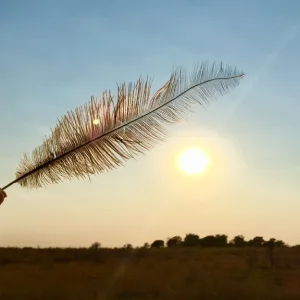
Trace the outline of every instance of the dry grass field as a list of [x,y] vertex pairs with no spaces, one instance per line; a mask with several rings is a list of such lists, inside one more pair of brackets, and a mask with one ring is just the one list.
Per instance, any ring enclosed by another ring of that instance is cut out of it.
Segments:
[[181,248],[147,249],[40,249],[0,248],[0,300],[27,300],[31,299],[56,300],[137,299],[188,299],[192,300],[201,299],[246,299],[282,299],[293,300],[300,299],[300,248],[280,248],[274,249],[274,255],[275,267],[271,267],[268,249],[242,248]]

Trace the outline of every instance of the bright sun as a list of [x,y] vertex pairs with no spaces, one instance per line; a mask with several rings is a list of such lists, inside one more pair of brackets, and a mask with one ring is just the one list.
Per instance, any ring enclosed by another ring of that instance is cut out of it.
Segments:
[[210,160],[207,154],[201,150],[199,149],[189,149],[185,151],[179,156],[178,162],[180,169],[184,172],[191,175],[195,174],[204,173],[208,168],[210,164]]

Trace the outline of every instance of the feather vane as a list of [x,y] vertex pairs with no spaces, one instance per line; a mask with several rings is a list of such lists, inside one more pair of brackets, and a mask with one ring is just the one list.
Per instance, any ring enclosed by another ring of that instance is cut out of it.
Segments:
[[144,153],[154,147],[157,143],[165,140],[166,136],[165,124],[177,123],[186,119],[188,113],[192,112],[191,106],[196,103],[205,106],[213,96],[225,93],[236,86],[245,74],[234,68],[215,63],[211,65],[204,63],[196,66],[190,74],[182,68],[175,70],[171,75],[169,80],[151,97],[151,82],[148,78],[144,80],[140,79],[135,83],[118,85],[116,104],[111,91],[105,91],[98,100],[92,97],[89,103],[78,107],[73,111],[68,111],[66,115],[59,119],[50,136],[43,141],[42,145],[34,149],[31,156],[25,153],[16,172],[16,179],[2,189],[4,189],[16,182],[24,187],[39,188],[49,184],[58,183],[66,179],[89,177],[91,175],[111,170],[121,165],[127,160],[139,153]]

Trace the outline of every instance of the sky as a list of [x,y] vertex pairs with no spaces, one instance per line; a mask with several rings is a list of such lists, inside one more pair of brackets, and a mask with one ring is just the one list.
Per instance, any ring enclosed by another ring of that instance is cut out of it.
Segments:
[[[16,184],[6,190],[8,197],[0,208],[0,246],[87,247],[97,241],[106,247],[122,246],[127,243],[137,246],[176,235],[184,236],[188,233],[195,233],[202,237],[212,234],[227,234],[229,239],[242,233],[247,240],[256,236],[281,239],[291,245],[300,243],[299,231],[300,221],[300,188],[298,184],[300,173],[300,117],[299,65],[300,41],[300,4],[299,0],[229,1],[188,0],[142,1],[133,0],[87,1],[67,0],[63,1],[1,0],[0,8],[0,187],[15,179],[15,173],[23,153],[30,153],[48,135],[58,119],[68,111],[89,101],[91,96],[98,96],[107,89],[115,91],[117,83],[134,81],[141,76],[150,76],[153,80],[153,92],[166,82],[175,66],[183,66],[189,71],[196,63],[221,61],[247,73],[240,85],[226,95],[213,100],[205,110],[199,104],[185,123],[168,126],[168,139],[147,153],[125,163],[123,167],[94,176],[89,180],[74,180],[52,185],[46,188],[29,190]],[[212,166],[205,174],[191,177],[178,170],[176,163],[179,153],[191,147],[200,147],[210,155]]]

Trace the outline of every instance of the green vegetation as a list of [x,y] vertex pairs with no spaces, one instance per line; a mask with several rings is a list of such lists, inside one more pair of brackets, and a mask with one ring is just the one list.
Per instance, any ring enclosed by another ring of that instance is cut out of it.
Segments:
[[166,300],[189,299],[249,299],[300,299],[300,246],[289,247],[284,242],[273,239],[266,241],[261,237],[256,237],[246,242],[243,236],[238,236],[228,243],[226,235],[207,236],[201,239],[195,234],[187,234],[184,239],[178,236],[168,239],[165,244],[163,240],[156,240],[151,244],[145,243],[144,247],[134,248],[128,243],[122,248],[101,248],[101,243],[94,243],[88,248],[0,248],[0,300],[56,299],[61,300],[75,299],[93,300],[100,299],[162,299]]

